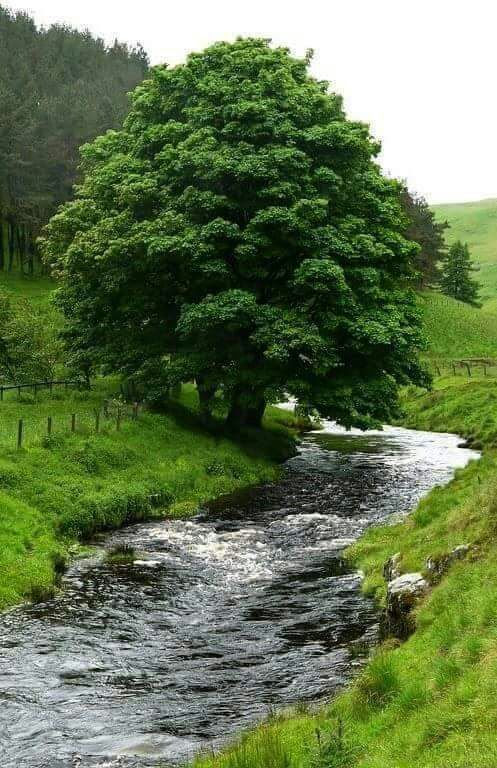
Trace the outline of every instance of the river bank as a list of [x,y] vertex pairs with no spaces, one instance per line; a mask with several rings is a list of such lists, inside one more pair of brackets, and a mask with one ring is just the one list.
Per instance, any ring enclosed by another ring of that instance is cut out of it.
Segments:
[[[348,433],[327,423],[321,431],[304,435],[298,454],[286,462],[280,479],[202,507],[195,517],[139,523],[106,535],[99,544],[109,552],[126,552],[126,559],[99,557],[76,561],[65,575],[57,598],[38,605],[19,607],[0,618],[0,698],[5,699],[0,718],[4,764],[37,768],[42,760],[55,768],[69,764],[75,752],[81,755],[84,768],[107,765],[137,768],[156,765],[158,758],[179,765],[202,749],[218,748],[245,728],[286,707],[296,704],[301,712],[341,688],[356,673],[377,640],[377,609],[361,592],[357,569],[343,561],[343,550],[367,528],[396,512],[404,515],[429,488],[445,481],[473,455],[455,437],[393,428],[371,433]],[[273,765],[265,759],[257,765]]]
[[300,712],[283,715],[246,734],[238,745],[215,758],[198,758],[195,768],[260,768],[265,764],[280,768],[405,768],[493,768],[497,761],[497,741],[494,730],[497,719],[497,557],[495,511],[497,507],[497,456],[495,452],[495,414],[492,381],[469,382],[458,379],[439,381],[433,393],[410,392],[405,395],[406,426],[457,432],[484,451],[481,459],[457,471],[453,481],[430,492],[403,523],[370,528],[347,552],[348,560],[364,572],[363,590],[382,604],[387,590],[382,568],[387,558],[399,552],[401,572],[424,571],[427,558],[445,555],[461,543],[471,547],[467,558],[454,564],[417,609],[417,630],[405,643],[389,640],[379,646],[363,671],[348,689],[315,714]]
[[[42,392],[36,398],[6,399],[2,402],[2,449],[0,460],[0,610],[24,601],[40,601],[51,595],[72,553],[98,531],[108,530],[140,520],[191,515],[201,503],[238,489],[271,481],[279,476],[281,459],[291,454],[299,424],[291,413],[268,409],[264,430],[232,439],[219,427],[206,430],[195,416],[192,393],[186,390],[184,403],[177,403],[171,413],[140,412],[138,420],[123,420],[118,431],[115,421],[101,422],[99,434],[94,434],[95,411],[116,387],[102,380],[89,392],[68,392],[54,398]],[[19,418],[23,419],[26,447],[15,450],[15,432]],[[76,432],[70,432],[71,413],[77,413]],[[46,435],[48,415],[52,420],[52,434]]]

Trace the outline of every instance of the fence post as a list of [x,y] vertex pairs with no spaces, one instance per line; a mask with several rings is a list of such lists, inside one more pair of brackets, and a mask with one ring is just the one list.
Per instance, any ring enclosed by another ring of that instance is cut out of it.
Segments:
[[47,432],[48,436],[50,436],[52,432],[52,417],[50,416],[48,416],[47,421]]
[[97,409],[95,411],[95,431],[98,435],[99,432],[100,422],[100,411],[101,410]]
[[20,399],[21,393],[21,388],[22,387],[18,386],[18,399]]
[[21,418],[18,423],[17,449],[19,450],[22,448],[23,432],[23,421]]
[[471,377],[471,371],[469,363],[466,363],[467,370],[468,376],[469,377]]
[[486,364],[483,364],[484,376],[487,376],[487,368]]
[[452,363],[452,365],[453,375],[456,376],[456,368],[454,363]]
[[121,418],[121,409],[119,405],[117,409],[116,424],[116,429],[119,430],[120,430]]
[[53,393],[53,381],[50,381],[49,384],[49,390],[51,396]]
[[0,388],[0,401],[3,401],[4,393],[4,388],[2,385]]
[[71,419],[71,431],[74,432],[75,432],[76,428],[76,415],[77,414],[73,413]]

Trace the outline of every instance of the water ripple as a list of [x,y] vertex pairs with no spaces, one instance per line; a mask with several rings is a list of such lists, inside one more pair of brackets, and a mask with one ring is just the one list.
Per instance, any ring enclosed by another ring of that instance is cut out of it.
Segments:
[[447,482],[455,469],[477,454],[458,447],[457,437],[388,428],[384,432],[346,433],[329,423],[324,431],[307,436],[298,455],[287,463],[282,482],[213,504],[189,521],[174,520],[130,527],[109,537],[106,546],[128,543],[139,553],[132,566],[112,565],[98,558],[77,564],[66,576],[63,594],[46,604],[14,610],[0,618],[0,752],[2,768],[55,768],[70,765],[76,753],[81,755],[81,766],[148,766],[159,757],[182,762],[200,748],[219,743],[266,714],[269,708],[331,695],[359,663],[356,645],[374,641],[376,616],[372,604],[361,595],[359,575],[346,568],[340,552],[368,526],[393,514],[405,514],[430,487]]

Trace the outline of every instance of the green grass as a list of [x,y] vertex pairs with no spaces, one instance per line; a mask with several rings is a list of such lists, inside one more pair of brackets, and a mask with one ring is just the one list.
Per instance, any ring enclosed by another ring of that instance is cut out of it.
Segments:
[[46,308],[49,304],[50,298],[56,287],[56,283],[48,278],[23,276],[18,272],[8,272],[0,270],[0,289],[4,290],[10,294],[13,298],[20,298],[29,300],[36,308]]
[[[280,413],[278,425],[268,417],[266,429],[247,433],[236,442],[227,438],[218,426],[209,433],[196,419],[192,389],[186,388],[185,403],[177,403],[173,413],[152,413],[141,411],[138,421],[124,420],[118,432],[115,419],[101,420],[101,433],[95,434],[94,410],[115,387],[112,382],[102,381],[90,392],[72,392],[53,400],[48,393],[18,403],[14,396],[0,404],[0,424],[23,418],[28,448],[17,451],[12,434],[11,446],[0,450],[0,609],[29,598],[50,594],[58,568],[75,542],[88,540],[94,533],[145,518],[188,515],[194,512],[201,503],[241,488],[275,479],[279,471],[277,460],[287,454],[292,444],[287,427],[296,426],[292,414]],[[46,415],[53,416],[54,430],[50,438],[46,436]],[[70,414],[78,413],[76,433],[70,431]],[[40,432],[36,434],[35,424],[41,424]]]
[[462,373],[456,377],[446,376],[435,379],[433,390],[428,392],[411,388],[404,392],[401,399],[405,415],[402,422],[404,426],[431,431],[447,431],[462,435],[474,446],[480,448],[497,448],[497,380],[494,375],[485,377],[480,373],[476,376],[474,372],[471,379]]
[[423,311],[424,327],[429,344],[428,355],[431,359],[448,360],[475,357],[481,357],[497,359],[497,316],[473,307],[435,292],[427,292],[421,295],[420,300]]
[[438,219],[448,221],[451,227],[446,232],[446,238],[449,243],[459,239],[469,244],[472,255],[480,270],[476,277],[482,285],[481,297],[486,308],[495,310],[497,306],[497,199],[489,199],[475,202],[433,206]]
[[461,543],[473,545],[468,559],[455,563],[418,610],[416,632],[404,645],[389,640],[379,647],[357,679],[346,691],[314,714],[290,713],[259,726],[219,756],[198,757],[195,768],[355,768],[493,768],[497,762],[497,453],[495,449],[497,433],[495,381],[470,382],[458,377],[439,381],[435,393],[410,392],[405,395],[408,425],[426,429],[456,430],[469,437],[478,436],[486,450],[482,459],[457,472],[452,483],[432,491],[404,523],[371,528],[347,553],[348,559],[365,572],[364,590],[382,603],[386,594],[382,570],[386,558],[400,551],[402,571],[423,571],[427,557],[444,555]]

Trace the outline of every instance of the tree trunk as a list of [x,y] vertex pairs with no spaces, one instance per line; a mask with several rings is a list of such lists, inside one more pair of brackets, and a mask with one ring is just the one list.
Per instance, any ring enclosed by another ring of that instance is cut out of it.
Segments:
[[0,270],[3,271],[5,264],[5,258],[4,237],[4,227],[2,219],[0,217]]
[[9,219],[8,224],[8,250],[9,256],[8,267],[8,271],[11,272],[13,268],[15,252],[15,225],[13,221]]
[[234,393],[227,419],[227,424],[234,429],[239,429],[245,427],[260,427],[266,406],[265,397],[259,392],[245,392],[237,389]]
[[26,243],[26,253],[28,265],[28,272],[30,276],[34,276],[34,254],[35,244],[34,239],[31,232],[28,230],[25,237]]
[[201,417],[208,419],[212,416],[212,411],[213,403],[216,392],[216,388],[217,387],[205,384],[201,379],[197,378],[197,390],[199,398],[199,408]]

